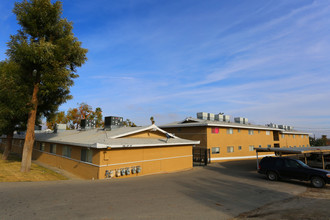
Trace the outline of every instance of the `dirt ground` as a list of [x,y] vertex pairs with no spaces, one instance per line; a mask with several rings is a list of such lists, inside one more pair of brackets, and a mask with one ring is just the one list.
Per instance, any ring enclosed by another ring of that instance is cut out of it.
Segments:
[[280,201],[268,204],[251,211],[241,214],[233,219],[249,219],[253,220],[256,219],[279,220],[277,219],[294,220],[298,219],[301,220],[330,220],[330,191],[329,187],[321,189],[307,188],[306,192],[300,194],[300,195]]

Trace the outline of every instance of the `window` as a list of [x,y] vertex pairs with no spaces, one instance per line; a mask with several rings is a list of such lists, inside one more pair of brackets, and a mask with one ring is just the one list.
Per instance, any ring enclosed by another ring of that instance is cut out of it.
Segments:
[[233,128],[227,128],[227,134],[233,134]]
[[241,129],[239,128],[238,127],[237,132],[240,133]]
[[250,145],[249,147],[249,151],[254,151],[254,145]]
[[271,145],[267,145],[267,148],[271,148]]
[[285,135],[283,134],[281,134],[281,136],[284,140]]
[[301,138],[303,138],[303,135],[301,135]]
[[296,161],[290,160],[285,160],[285,166],[291,168],[299,168],[300,166]]
[[305,147],[305,145],[302,146]]
[[238,150],[242,150],[242,146],[238,146]]
[[40,151],[44,151],[45,149],[45,143],[40,143],[39,145],[39,149]]
[[212,154],[220,154],[220,147],[212,147]]
[[294,139],[295,137],[294,133],[293,135],[292,135]]
[[219,133],[219,129],[220,128],[216,127],[211,129],[211,133],[218,134]]
[[276,160],[275,163],[276,167],[283,167],[283,160],[279,159],[280,160]]
[[50,144],[50,153],[56,154],[56,144]]
[[62,150],[62,154],[63,156],[71,158],[71,149],[72,151],[71,147],[67,146],[63,146]]
[[263,146],[259,145],[259,149],[260,148]]
[[254,134],[254,130],[250,129],[249,128],[248,133],[249,135],[253,135]]
[[82,149],[81,150],[81,161],[83,161],[87,162],[92,163],[93,152],[92,149],[88,149],[84,148]]
[[258,130],[258,133],[260,133],[260,130]]
[[266,131],[266,135],[270,135],[270,131]]
[[227,152],[230,153],[234,152],[234,147],[232,146],[228,146],[227,148]]

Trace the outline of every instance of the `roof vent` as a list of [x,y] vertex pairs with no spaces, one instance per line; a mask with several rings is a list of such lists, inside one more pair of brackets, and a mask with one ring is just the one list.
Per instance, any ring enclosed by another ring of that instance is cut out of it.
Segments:
[[111,130],[125,126],[123,124],[123,117],[111,116],[107,116],[109,117],[105,117],[105,126],[104,124],[105,130]]

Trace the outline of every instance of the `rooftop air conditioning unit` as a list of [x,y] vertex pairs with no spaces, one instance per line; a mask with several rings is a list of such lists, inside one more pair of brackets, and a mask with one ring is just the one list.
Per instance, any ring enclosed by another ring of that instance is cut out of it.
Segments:
[[107,116],[109,117],[105,117],[105,124],[104,126],[106,130],[111,130],[125,126],[123,124],[123,117],[111,116]]
[[208,113],[204,112],[198,112],[197,114],[197,118],[200,119],[204,120],[208,120]]
[[208,115],[207,120],[214,121],[215,115],[212,113],[208,113]]

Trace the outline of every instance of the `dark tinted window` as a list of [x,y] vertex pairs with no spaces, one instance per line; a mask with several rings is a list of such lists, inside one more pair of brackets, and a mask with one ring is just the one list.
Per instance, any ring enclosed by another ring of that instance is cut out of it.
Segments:
[[276,167],[283,167],[283,160],[279,159],[277,159],[275,163]]
[[260,161],[260,165],[263,166],[268,166],[273,164],[274,159],[270,157],[266,157],[264,158]]
[[300,166],[296,161],[292,160],[285,160],[285,165],[286,167],[295,168],[299,168]]

